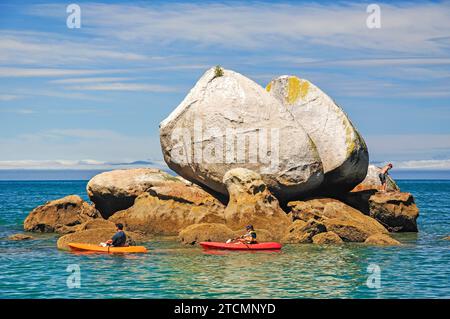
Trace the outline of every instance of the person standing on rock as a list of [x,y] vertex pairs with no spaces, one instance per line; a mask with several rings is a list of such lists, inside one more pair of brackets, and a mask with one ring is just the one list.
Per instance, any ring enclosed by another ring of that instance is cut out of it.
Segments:
[[381,186],[381,190],[382,192],[386,192],[387,186],[387,177],[389,174],[389,170],[393,168],[393,167],[392,163],[389,163],[383,167],[380,171],[379,178],[380,178]]

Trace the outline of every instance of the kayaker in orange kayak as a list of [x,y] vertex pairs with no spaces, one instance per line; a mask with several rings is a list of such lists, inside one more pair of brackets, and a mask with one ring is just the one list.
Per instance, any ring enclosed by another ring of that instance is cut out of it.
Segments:
[[227,243],[232,242],[238,243],[253,244],[257,243],[256,239],[257,235],[254,229],[253,225],[247,225],[246,228],[247,233],[239,237],[232,240],[227,241]]
[[116,226],[117,229],[115,230],[117,231],[114,236],[105,243],[106,245],[114,247],[122,247],[126,246],[126,240],[127,238],[125,233],[123,230],[123,224],[119,223],[117,223]]

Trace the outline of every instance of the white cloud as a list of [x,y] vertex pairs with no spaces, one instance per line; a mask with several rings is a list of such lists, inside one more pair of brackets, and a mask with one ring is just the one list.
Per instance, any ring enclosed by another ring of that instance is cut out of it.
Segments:
[[[294,48],[298,50],[312,44],[343,48],[368,49],[375,51],[402,52],[409,54],[414,52],[429,53],[445,52],[448,48],[448,31],[450,27],[450,7],[447,2],[441,3],[411,3],[398,5],[381,3],[381,29],[368,29],[366,25],[367,14],[366,10],[367,4],[349,3],[330,4],[306,3],[289,4],[257,3],[246,3],[220,4],[215,3],[187,4],[174,3],[150,5],[134,5],[86,4],[81,5],[87,33],[131,43],[150,43],[160,46],[184,41],[201,45],[215,45],[236,48]],[[29,10],[32,15],[51,16],[61,19],[61,5],[38,5]]]
[[16,95],[6,94],[0,94],[0,101],[10,101],[15,100],[19,98],[20,98],[20,97]]
[[422,160],[400,161],[394,161],[393,164],[396,169],[425,169],[436,170],[440,169],[442,170],[446,170],[450,169],[450,159],[445,159],[447,160]]
[[0,77],[44,77],[65,76],[69,76],[92,75],[110,73],[120,73],[125,71],[123,70],[106,70],[84,69],[69,69],[47,68],[28,68],[6,67],[0,67]]
[[51,158],[63,158],[67,160],[78,160],[81,158],[89,158],[101,161],[108,161],[129,162],[137,159],[150,158],[157,160],[161,160],[162,156],[160,147],[159,136],[145,136],[139,135],[135,136],[127,135],[111,130],[85,129],[52,129],[17,135],[10,138],[0,137],[0,161],[15,161],[19,159],[44,160]]
[[119,162],[101,161],[89,159],[81,160],[71,160],[57,159],[55,160],[20,160],[0,161],[0,169],[4,170],[7,169],[66,169],[72,169],[76,170],[83,169],[101,170],[120,169],[127,168],[148,167],[164,169],[169,169],[164,161],[157,161],[147,160],[141,161]]
[[69,84],[90,83],[98,83],[124,81],[132,80],[132,78],[120,77],[90,77],[86,78],[76,78],[62,79],[48,81],[51,83],[60,84]]
[[162,85],[149,84],[129,83],[103,83],[99,84],[92,85],[72,86],[66,88],[72,90],[100,91],[137,91],[156,92],[161,93],[174,92],[178,90],[176,88]]

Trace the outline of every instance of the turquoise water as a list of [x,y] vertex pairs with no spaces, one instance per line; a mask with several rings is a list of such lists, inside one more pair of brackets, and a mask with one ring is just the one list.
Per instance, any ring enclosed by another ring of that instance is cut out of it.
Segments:
[[[34,207],[47,201],[71,194],[78,194],[86,199],[84,181],[0,182],[0,298],[246,298],[450,298],[450,241],[440,239],[450,234],[450,181],[405,180],[399,182],[401,189],[413,193],[420,208],[419,234],[401,234],[394,236],[406,245],[399,247],[370,247],[359,244],[325,247],[310,245],[286,245],[281,252],[228,252],[217,254],[208,254],[198,248],[184,247],[173,240],[165,238],[157,238],[145,245],[152,250],[146,255],[80,255],[56,250],[56,235],[36,235],[37,239],[32,241],[14,242],[5,239],[8,235],[22,231],[22,221]],[[81,284],[79,288],[68,288],[66,281],[70,273],[65,270],[72,264],[79,265]],[[367,268],[372,263],[380,267],[380,288],[369,288],[366,283],[369,275]]]

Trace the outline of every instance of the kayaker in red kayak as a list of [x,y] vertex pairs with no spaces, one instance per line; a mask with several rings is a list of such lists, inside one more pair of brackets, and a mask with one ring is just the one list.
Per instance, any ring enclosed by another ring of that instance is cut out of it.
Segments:
[[257,235],[254,229],[253,225],[247,225],[246,228],[247,233],[239,237],[232,240],[227,241],[227,243],[231,242],[249,244],[255,244],[257,243],[256,239]]

